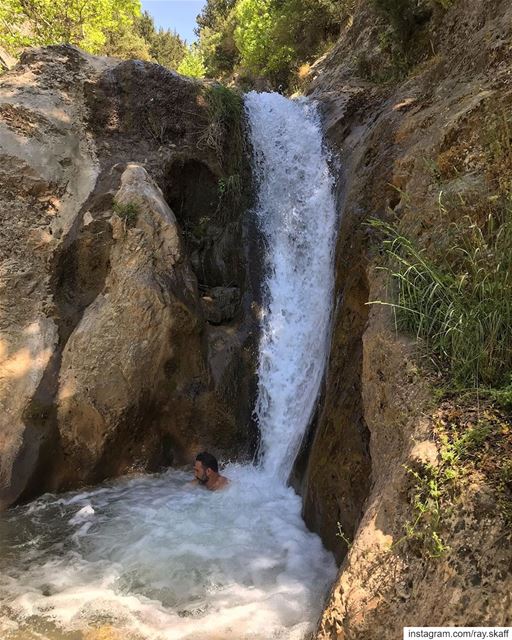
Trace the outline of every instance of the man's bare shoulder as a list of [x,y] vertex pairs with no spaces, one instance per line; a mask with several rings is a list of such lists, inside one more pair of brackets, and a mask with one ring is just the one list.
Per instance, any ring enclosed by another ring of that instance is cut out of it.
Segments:
[[227,477],[223,476],[219,476],[218,480],[215,487],[214,486],[214,490],[220,490],[224,489],[230,484],[230,480]]

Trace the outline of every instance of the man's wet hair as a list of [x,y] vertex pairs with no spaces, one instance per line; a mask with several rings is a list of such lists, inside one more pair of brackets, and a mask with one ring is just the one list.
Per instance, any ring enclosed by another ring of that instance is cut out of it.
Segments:
[[205,451],[200,453],[196,457],[196,461],[201,462],[204,467],[212,469],[216,473],[218,473],[218,462],[215,456]]

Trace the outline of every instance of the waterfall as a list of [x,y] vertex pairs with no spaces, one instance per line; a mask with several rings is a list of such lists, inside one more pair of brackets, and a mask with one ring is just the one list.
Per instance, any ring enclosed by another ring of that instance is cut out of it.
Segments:
[[264,469],[286,481],[313,413],[325,366],[333,292],[333,251],[335,238],[336,212],[333,191],[333,181],[323,143],[319,117],[316,107],[306,100],[291,101],[278,94],[250,92],[245,101],[250,128],[254,159],[253,165],[258,188],[258,198],[255,211],[266,248],[262,333],[258,373],[259,383],[256,413],[262,437],[262,456]]
[[316,108],[305,100],[289,101],[279,95],[249,93],[246,100],[259,194],[255,211],[266,248],[258,395],[256,411],[262,434],[261,465],[228,465],[223,472],[232,481],[225,490],[213,493],[187,485],[191,472],[173,469],[160,474],[122,478],[88,490],[58,495],[48,494],[31,503],[0,514],[0,637],[5,640],[36,637],[45,640],[110,637],[131,640],[269,640],[303,640],[312,632],[328,588],[337,573],[333,557],[323,547],[319,537],[307,530],[301,516],[301,498],[285,483],[315,406],[325,365],[333,284],[332,265],[335,219],[331,180]]

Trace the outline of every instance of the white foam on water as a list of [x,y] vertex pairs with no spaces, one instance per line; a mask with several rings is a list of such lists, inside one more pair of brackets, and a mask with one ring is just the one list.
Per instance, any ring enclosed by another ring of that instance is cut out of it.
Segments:
[[267,248],[257,415],[262,432],[262,463],[259,467],[230,465],[223,471],[232,481],[226,490],[214,493],[186,485],[192,475],[176,470],[157,475],[126,478],[88,490],[58,496],[47,495],[30,504],[0,515],[0,634],[3,640],[77,640],[86,629],[112,627],[126,640],[302,640],[312,631],[336,571],[334,561],[317,536],[307,530],[301,517],[301,500],[285,483],[313,411],[325,364],[332,293],[332,260],[335,218],[331,181],[316,109],[306,101],[293,102],[275,94],[250,94],[246,98],[259,192],[257,215]]
[[[68,632],[107,624],[137,638],[171,640],[199,638],[258,639],[280,638],[298,640],[310,631],[335,570],[332,556],[324,550],[318,537],[306,530],[300,515],[300,498],[289,488],[270,481],[262,469],[230,465],[225,472],[232,480],[226,491],[213,493],[186,484],[191,475],[177,471],[119,481],[101,492],[81,494],[82,504],[75,493],[65,497],[45,496],[30,506],[11,511],[1,519],[0,599],[5,619],[21,627],[46,619]],[[85,529],[75,513],[94,508],[93,522]],[[14,632],[5,629],[5,639]]]

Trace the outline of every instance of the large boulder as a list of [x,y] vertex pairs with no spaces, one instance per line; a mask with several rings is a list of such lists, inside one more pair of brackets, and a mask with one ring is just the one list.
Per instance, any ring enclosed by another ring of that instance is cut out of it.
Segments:
[[203,324],[199,311],[197,281],[187,260],[176,219],[158,187],[140,165],[128,164],[121,176],[121,185],[115,197],[117,211],[109,221],[112,237],[109,255],[109,269],[102,290],[86,309],[63,349],[57,400],[57,421],[65,463],[60,471],[72,483],[78,476],[89,481],[106,474],[115,475],[137,465],[143,468],[163,462],[187,462],[189,452],[204,446],[235,453],[244,438],[228,411],[226,419],[221,422],[216,418],[222,408],[209,388],[208,365],[202,345]]

